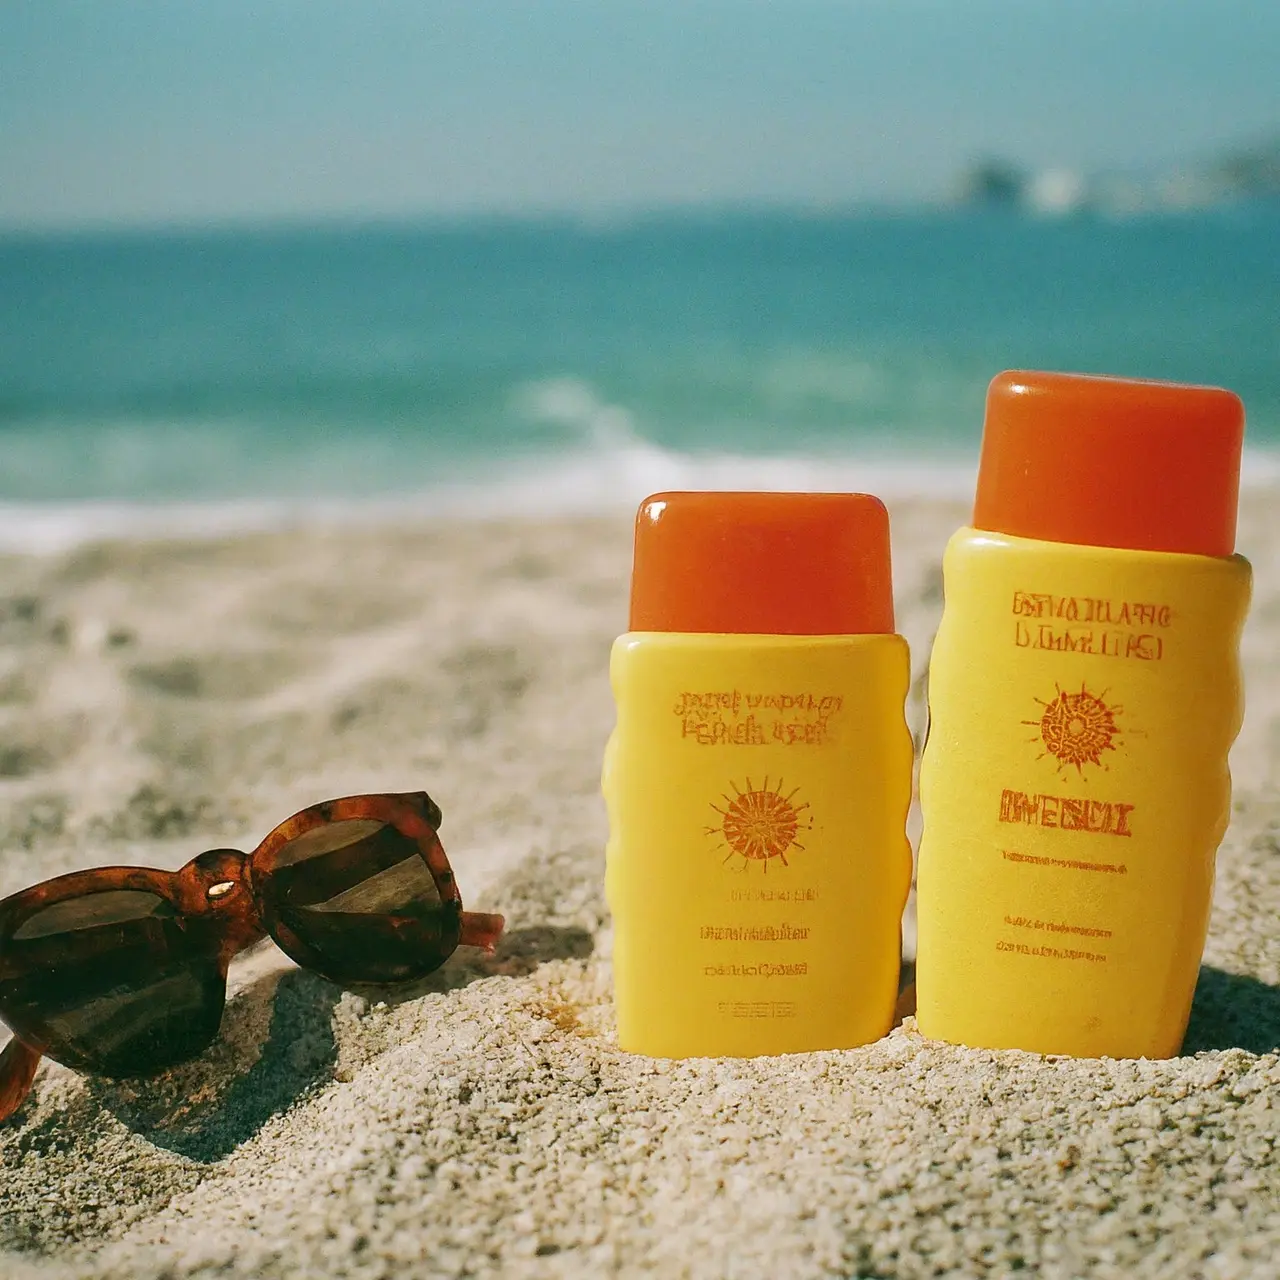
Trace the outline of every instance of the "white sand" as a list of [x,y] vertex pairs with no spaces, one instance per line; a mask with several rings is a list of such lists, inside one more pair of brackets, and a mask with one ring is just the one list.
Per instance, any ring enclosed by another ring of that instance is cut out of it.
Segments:
[[[630,532],[624,520],[309,532],[202,542],[100,545],[57,557],[0,559],[0,894],[73,867],[125,862],[175,867],[206,846],[252,843],[294,809],[334,794],[427,787],[446,812],[442,833],[469,907],[507,912],[510,938],[492,961],[458,958],[415,992],[382,1006],[295,969],[268,944],[237,963],[221,1041],[201,1059],[155,1080],[108,1084],[46,1063],[28,1104],[0,1138],[0,1277],[157,1277],[518,1275],[877,1276],[991,1275],[1276,1277],[1280,1261],[1280,501],[1257,493],[1246,503],[1240,544],[1258,568],[1258,593],[1245,644],[1249,713],[1234,759],[1238,790],[1187,1056],[1167,1062],[1070,1061],[952,1048],[920,1039],[910,1018],[883,1042],[858,1050],[749,1061],[661,1063],[619,1054],[612,1039],[598,760],[613,718],[605,669],[610,640],[624,627]],[[937,558],[963,508],[925,501],[893,510],[900,621],[922,667],[940,603]]]

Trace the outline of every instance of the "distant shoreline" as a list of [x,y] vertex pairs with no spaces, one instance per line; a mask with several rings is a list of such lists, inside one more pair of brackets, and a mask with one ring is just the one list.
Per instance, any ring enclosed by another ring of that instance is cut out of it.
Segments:
[[[744,202],[603,208],[596,210],[498,210],[366,215],[344,213],[267,217],[228,217],[205,221],[187,219],[150,221],[83,220],[44,223],[0,223],[0,250],[38,243],[214,240],[245,237],[259,239],[361,235],[466,235],[496,231],[605,235],[656,226],[745,225],[774,222],[852,223],[914,220],[928,222],[994,217],[1043,221],[1057,213],[1012,198],[991,200],[960,195],[905,202],[861,202],[845,204],[766,202]],[[1182,221],[1221,216],[1280,216],[1280,198],[1272,194],[1240,194],[1199,204],[1157,203],[1136,207],[1084,203],[1066,212],[1104,222]]]

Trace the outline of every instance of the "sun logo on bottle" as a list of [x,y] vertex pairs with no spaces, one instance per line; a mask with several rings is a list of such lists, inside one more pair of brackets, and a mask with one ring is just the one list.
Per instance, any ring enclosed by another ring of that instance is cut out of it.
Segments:
[[721,819],[718,825],[705,827],[705,834],[719,838],[718,848],[728,849],[722,862],[728,864],[734,857],[743,859],[739,870],[747,870],[753,862],[760,862],[767,873],[770,860],[779,859],[783,866],[788,866],[787,853],[793,849],[805,849],[796,838],[801,832],[812,828],[812,817],[804,814],[810,807],[807,802],[796,804],[797,787],[784,794],[782,778],[771,790],[768,777],[758,788],[747,777],[745,790],[730,782],[734,796],[722,795],[726,807],[712,803],[712,807]]
[[1044,709],[1039,719],[1021,722],[1038,728],[1039,733],[1029,741],[1042,743],[1046,753],[1056,759],[1058,772],[1073,765],[1079,774],[1086,764],[1107,768],[1102,759],[1103,752],[1115,750],[1120,731],[1115,718],[1124,711],[1122,707],[1110,705],[1105,701],[1106,692],[1094,694],[1082,683],[1079,692],[1068,692],[1057,686],[1057,695],[1050,701],[1036,700]]

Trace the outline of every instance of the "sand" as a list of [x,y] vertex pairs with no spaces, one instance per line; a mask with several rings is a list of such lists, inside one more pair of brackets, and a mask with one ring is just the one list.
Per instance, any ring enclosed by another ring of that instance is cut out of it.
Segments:
[[[110,1084],[46,1063],[18,1120],[0,1130],[0,1276],[74,1277],[709,1276],[1277,1276],[1280,1259],[1280,500],[1258,491],[1245,502],[1240,545],[1258,566],[1258,593],[1244,644],[1250,711],[1233,759],[1238,791],[1186,1055],[1170,1061],[1078,1061],[948,1047],[922,1039],[909,1016],[885,1040],[862,1049],[748,1061],[661,1062],[620,1054],[613,1040],[598,761],[612,718],[605,659],[624,622],[630,534],[624,519],[430,525],[398,531],[328,527],[204,540],[104,543],[50,556],[0,559],[0,894],[73,867],[120,862],[174,867],[210,845],[248,846],[294,809],[333,794],[426,787],[444,807],[443,835],[469,907],[505,911],[511,932],[494,958],[460,957],[408,994],[349,993],[295,968],[268,943],[238,961],[221,1040],[201,1059],[154,1080]],[[938,557],[963,508],[925,500],[893,508],[899,616],[921,670],[940,606]],[[909,707],[920,729],[920,682]]]

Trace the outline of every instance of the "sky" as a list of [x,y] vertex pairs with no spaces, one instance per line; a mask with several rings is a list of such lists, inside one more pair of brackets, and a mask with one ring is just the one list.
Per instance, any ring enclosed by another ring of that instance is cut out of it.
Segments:
[[940,199],[962,166],[982,157],[1090,171],[1163,168],[1280,135],[1280,3],[1269,0],[469,0],[0,0],[0,229],[554,213],[593,215],[670,206],[897,204]]

